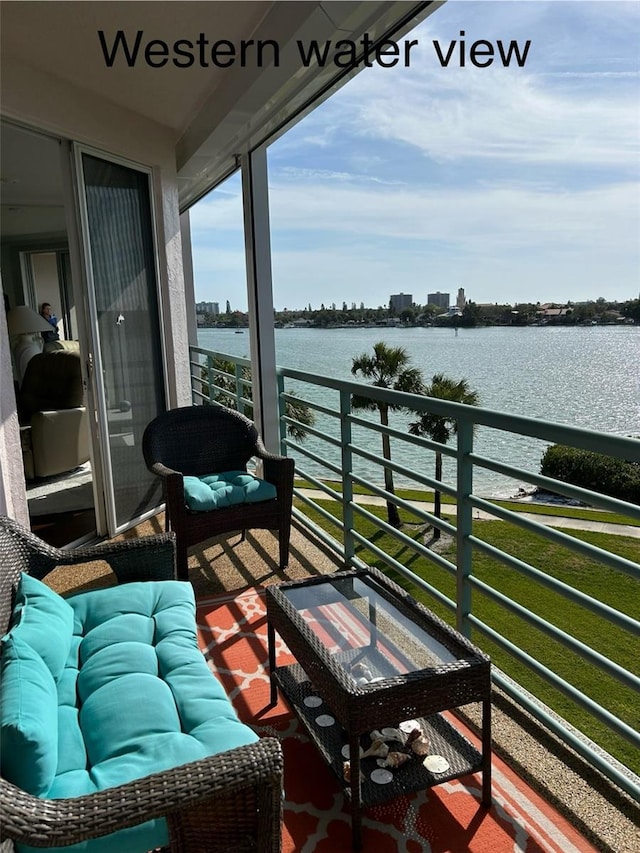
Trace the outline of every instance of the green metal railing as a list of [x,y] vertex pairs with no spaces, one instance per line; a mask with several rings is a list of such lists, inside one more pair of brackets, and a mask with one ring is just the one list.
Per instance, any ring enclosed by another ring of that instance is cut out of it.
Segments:
[[[631,796],[640,800],[638,778],[616,759],[562,717],[563,707],[578,708],[582,716],[637,751],[640,746],[637,721],[640,680],[627,652],[638,645],[640,624],[631,594],[624,607],[581,589],[580,567],[598,565],[614,585],[620,577],[640,581],[640,538],[626,555],[606,544],[574,536],[504,505],[474,493],[474,474],[482,468],[628,519],[629,525],[640,525],[640,507],[598,492],[573,486],[476,451],[476,433],[480,429],[574,447],[640,463],[640,441],[548,422],[306,373],[278,367],[281,450],[296,458],[297,478],[306,484],[295,489],[295,518],[308,527],[349,566],[372,560],[410,585],[413,593],[446,614],[463,634],[501,659],[493,674],[494,683]],[[247,360],[198,348],[191,349],[193,403],[216,402],[251,413],[250,364]],[[446,417],[456,423],[455,441],[450,447],[355,414],[352,405],[353,396]],[[481,515],[502,523],[505,528],[561,549],[569,566],[575,566],[575,583],[531,563],[525,550],[517,556],[488,541],[480,522]],[[377,497],[393,503],[416,525],[430,525],[453,538],[454,556],[446,556],[381,518],[370,502]],[[436,518],[425,501],[416,501],[388,493],[369,472],[386,468],[417,489],[434,489],[455,500],[455,505],[442,505],[454,518]],[[610,698],[617,694],[622,710],[612,710],[592,697],[589,689],[572,684],[563,661],[550,662],[546,642],[559,646],[574,664],[576,674],[593,673],[608,680]],[[557,624],[559,617],[536,611],[537,599],[555,595],[572,615],[569,627]],[[410,448],[412,465],[384,459],[370,447],[378,445],[381,435],[388,435],[393,448]],[[428,476],[425,463],[437,452],[451,460],[456,476],[448,482]],[[515,581],[531,592],[530,603],[497,588],[501,567],[506,568],[511,589]],[[302,403],[318,416],[315,426],[302,425],[288,414],[288,403]],[[561,700],[558,714],[536,695],[535,684],[547,684]],[[581,637],[581,621],[598,626],[594,637]],[[301,443],[288,435],[291,427],[303,428],[308,438]],[[509,629],[497,627],[488,613],[498,613]],[[433,568],[434,580],[429,570],[413,571],[416,561]],[[534,648],[526,637],[538,636],[540,645]],[[532,681],[524,689],[518,680]],[[369,497],[358,499],[358,490]]]

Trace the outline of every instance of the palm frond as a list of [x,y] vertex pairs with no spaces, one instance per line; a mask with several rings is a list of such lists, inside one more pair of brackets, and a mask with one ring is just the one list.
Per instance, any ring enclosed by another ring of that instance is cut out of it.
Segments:
[[[426,396],[467,405],[479,405],[480,396],[477,391],[471,390],[466,379],[455,380],[439,372],[433,376],[430,383],[424,387],[424,392]],[[427,411],[421,413],[418,421],[410,423],[409,428],[410,433],[414,435],[424,435],[440,443],[446,444],[453,434],[457,432],[458,423],[456,418],[439,415],[432,412]]]

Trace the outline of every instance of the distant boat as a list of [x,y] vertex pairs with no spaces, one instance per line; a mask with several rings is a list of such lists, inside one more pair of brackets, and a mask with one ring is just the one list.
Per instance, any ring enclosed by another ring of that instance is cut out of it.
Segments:
[[235,334],[243,334],[243,330],[239,329],[236,329],[235,332]]

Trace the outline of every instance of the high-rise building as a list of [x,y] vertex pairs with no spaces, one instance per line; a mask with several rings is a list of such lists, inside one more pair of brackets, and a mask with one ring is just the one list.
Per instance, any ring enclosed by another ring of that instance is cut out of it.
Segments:
[[443,293],[439,292],[428,294],[427,303],[443,309],[448,310],[450,303],[450,293]]
[[195,304],[196,313],[202,314],[207,313],[214,315],[214,316],[219,314],[219,303],[215,302],[207,302],[203,301]]
[[407,294],[401,293],[399,294],[391,295],[389,299],[389,309],[396,312],[401,311],[406,308],[411,308],[413,304],[413,299],[412,294]]
[[461,310],[465,309],[466,304],[466,300],[464,288],[459,288],[456,301],[456,306]]

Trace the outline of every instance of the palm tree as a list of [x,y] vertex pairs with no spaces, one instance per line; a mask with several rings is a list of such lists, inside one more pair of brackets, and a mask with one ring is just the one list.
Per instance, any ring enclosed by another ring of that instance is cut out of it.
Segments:
[[[456,381],[442,374],[435,374],[423,393],[427,396],[468,405],[479,405],[479,393],[470,389],[467,381],[463,379]],[[439,415],[426,411],[421,414],[420,420],[409,424],[409,432],[414,435],[427,435],[431,440],[445,445],[457,430],[457,422],[454,418]],[[435,453],[435,481],[442,481],[442,454],[439,450]],[[436,488],[434,496],[434,514],[437,519],[441,518],[441,493]],[[441,531],[438,527],[434,527],[433,540],[439,539]]]
[[[365,379],[372,380],[373,386],[416,394],[423,393],[423,376],[419,368],[407,366],[411,358],[403,347],[389,347],[383,342],[379,342],[374,345],[374,356],[365,353],[353,358],[351,373],[356,376],[360,373]],[[379,410],[381,424],[387,427],[389,410],[399,410],[405,407],[388,403],[354,395],[352,399],[353,409]],[[397,505],[387,499],[388,523],[397,528],[401,526]],[[390,468],[384,467],[385,491],[394,495],[393,473]],[[388,435],[383,433],[382,438],[383,456],[385,460],[391,460],[390,440]]]
[[[216,356],[212,362],[212,369],[219,372],[212,377],[211,392],[212,400],[234,410],[238,409],[236,396],[237,392],[235,375],[235,363]],[[301,400],[286,400],[285,405],[285,414],[297,423],[287,423],[287,434],[296,441],[301,442],[308,436],[304,426],[313,426],[315,422],[315,415],[312,409]],[[253,419],[251,372],[250,367],[242,366],[240,378],[248,383],[240,383],[241,396],[248,402],[243,403],[242,412],[248,418]],[[200,373],[202,394],[206,397],[209,393],[209,371],[207,366],[203,366]],[[295,391],[289,391],[289,396],[296,397]]]

